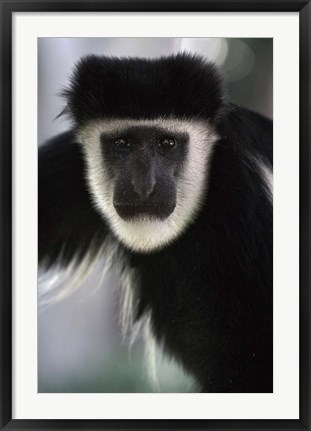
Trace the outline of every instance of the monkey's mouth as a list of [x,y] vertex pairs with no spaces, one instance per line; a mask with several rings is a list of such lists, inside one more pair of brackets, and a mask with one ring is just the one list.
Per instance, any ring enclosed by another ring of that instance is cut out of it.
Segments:
[[174,211],[177,202],[167,202],[147,204],[147,203],[141,204],[143,203],[136,204],[118,203],[114,202],[114,207],[119,216],[124,220],[128,220],[134,218],[138,216],[148,216],[152,218],[165,219]]

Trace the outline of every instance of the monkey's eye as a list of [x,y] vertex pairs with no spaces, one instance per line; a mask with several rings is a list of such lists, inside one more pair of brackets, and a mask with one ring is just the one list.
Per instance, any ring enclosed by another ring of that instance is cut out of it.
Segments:
[[173,138],[169,137],[165,137],[161,139],[160,139],[158,143],[158,147],[163,151],[169,151],[175,148],[177,144],[177,141]]
[[116,149],[122,151],[126,151],[130,149],[131,149],[131,145],[129,141],[130,140],[128,140],[124,138],[118,138],[114,140],[113,144]]

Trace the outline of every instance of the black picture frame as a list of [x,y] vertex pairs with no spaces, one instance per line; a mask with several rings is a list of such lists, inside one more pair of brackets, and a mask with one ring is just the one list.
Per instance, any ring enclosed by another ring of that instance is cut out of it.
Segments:
[[[310,369],[310,316],[311,312],[309,287],[310,281],[310,172],[311,168],[310,159],[310,101],[311,91],[310,80],[311,76],[310,35],[311,11],[310,1],[294,0],[238,0],[164,1],[124,0],[62,1],[26,0],[18,1],[0,0],[1,24],[1,84],[0,93],[1,113],[0,128],[1,134],[0,157],[1,169],[0,192],[0,237],[1,241],[0,254],[0,267],[1,287],[0,291],[1,325],[0,418],[1,430],[44,430],[51,429],[64,430],[73,429],[78,430],[111,429],[136,430],[160,430],[202,429],[216,430],[237,429],[260,430],[285,429],[292,430],[296,429],[311,430]],[[300,136],[300,239],[300,367],[300,412],[298,420],[77,420],[12,420],[12,143],[12,16],[14,12],[75,12],[102,11],[125,12],[131,11],[158,12],[178,11],[183,12],[203,11],[232,12],[299,12],[300,122],[299,132]]]

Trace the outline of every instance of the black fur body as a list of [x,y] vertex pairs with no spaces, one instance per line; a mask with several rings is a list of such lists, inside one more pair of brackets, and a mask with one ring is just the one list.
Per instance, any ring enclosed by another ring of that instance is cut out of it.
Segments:
[[[139,60],[99,60],[92,57],[80,74],[67,94],[68,108],[76,121],[72,131],[60,135],[44,145],[39,152],[39,259],[46,267],[60,261],[66,266],[73,258],[83,259],[87,252],[96,252],[108,236],[119,243],[120,253],[126,264],[135,269],[138,276],[137,283],[133,288],[138,304],[136,315],[137,320],[145,313],[150,312],[152,328],[157,339],[196,379],[203,392],[273,392],[273,262],[272,258],[273,242],[272,203],[268,188],[256,159],[272,169],[272,122],[257,114],[224,102],[221,82],[213,67],[185,55],[169,58],[168,69],[163,58],[156,63]],[[116,239],[102,217],[94,207],[85,180],[85,161],[80,147],[76,141],[76,131],[88,118],[112,117],[155,118],[162,116],[184,119],[190,117],[201,118],[212,122],[219,138],[214,146],[208,180],[208,189],[198,216],[177,239],[162,249],[149,253],[131,251]],[[91,94],[95,79],[101,79],[105,71],[108,76],[106,83],[97,90],[97,97]],[[110,90],[118,85],[120,91],[113,97]],[[162,82],[163,93],[155,90]],[[170,79],[175,76],[173,89]],[[179,103],[181,87],[183,97]],[[153,72],[148,74],[151,65]]]

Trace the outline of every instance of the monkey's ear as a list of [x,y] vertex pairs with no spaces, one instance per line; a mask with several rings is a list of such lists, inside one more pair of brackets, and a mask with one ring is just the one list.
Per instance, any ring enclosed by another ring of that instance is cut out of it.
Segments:
[[92,202],[85,185],[85,167],[80,148],[72,132],[65,132],[40,147],[39,152],[38,195],[38,240],[39,262],[47,267],[56,264],[67,265],[72,261],[78,262],[87,254],[97,253],[104,241],[107,232],[104,220],[100,217],[92,206]]

